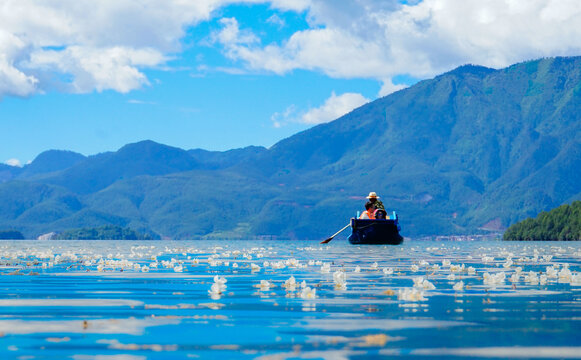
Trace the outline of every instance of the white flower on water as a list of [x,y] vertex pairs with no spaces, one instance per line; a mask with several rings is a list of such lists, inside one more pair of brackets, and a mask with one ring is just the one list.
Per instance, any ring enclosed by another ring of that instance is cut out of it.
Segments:
[[261,270],[261,267],[258,265],[254,263],[251,263],[251,272],[257,272]]
[[539,284],[541,285],[545,285],[547,282],[547,276],[545,274],[541,274],[543,275],[540,275],[539,280]]
[[271,287],[274,287],[274,285],[273,283],[268,281],[269,280],[261,280],[259,285],[256,286],[262,291],[266,291],[270,290]]
[[546,269],[546,274],[548,278],[553,278],[555,279],[559,277],[558,269],[553,266],[548,266]]
[[149,269],[151,269],[147,266],[143,266],[142,268],[141,266],[141,271],[144,272],[149,272]]
[[456,275],[454,274],[449,274],[446,278],[448,279],[446,280],[452,281],[456,280]]
[[370,268],[374,270],[378,269],[378,263],[376,262],[374,262],[371,266]]
[[501,272],[494,274],[490,274],[486,271],[483,275],[484,280],[484,284],[491,285],[503,284],[507,275],[503,272]]
[[432,270],[437,271],[440,269],[440,265],[439,264],[435,264],[432,266]]
[[294,259],[290,259],[286,260],[285,265],[289,267],[298,267],[299,265],[299,260],[292,258]]
[[354,272],[359,273],[361,270],[360,266],[358,265],[357,265],[354,270]]
[[331,264],[329,263],[324,263],[321,267],[321,269],[320,267],[322,273],[329,273],[331,269]]
[[309,260],[308,263],[309,266],[314,266],[315,265],[315,261],[313,260]]
[[581,273],[577,273],[571,276],[571,280],[570,284],[574,286],[581,286]]
[[183,266],[180,264],[178,264],[173,267],[174,272],[183,272]]
[[538,284],[539,280],[537,273],[533,271],[529,271],[529,273],[525,274],[524,279],[525,282],[533,284]]
[[221,295],[225,292],[227,287],[226,284],[227,280],[223,277],[216,275],[214,278],[214,282],[211,287],[211,288],[208,292],[212,299],[219,299]]
[[494,261],[494,257],[487,256],[483,256],[482,258],[482,262],[486,264],[489,263],[493,262]]
[[283,286],[285,288],[289,291],[295,291],[296,289],[297,283],[295,278],[293,277],[295,276],[291,276],[290,278],[286,280]]
[[419,269],[418,265],[414,264],[412,264],[410,269],[412,272],[416,272],[420,270]]
[[427,290],[432,290],[436,289],[435,285],[423,277],[421,276],[419,277],[417,277],[413,278],[414,286],[415,288],[419,288]]
[[398,300],[411,301],[424,301],[428,299],[424,297],[424,293],[423,291],[416,288],[406,288],[402,290],[398,290]]
[[512,259],[509,258],[504,264],[503,262],[503,266],[504,268],[508,268],[512,266],[513,264],[513,263]]
[[238,268],[238,264],[237,263],[233,263],[232,266],[232,268]]
[[335,288],[341,290],[345,290],[347,285],[346,278],[346,273],[340,270],[333,273],[333,277],[334,283]]
[[314,288],[306,287],[302,289],[300,293],[300,297],[303,299],[315,299],[316,297],[316,289]]
[[453,272],[460,272],[464,271],[465,267],[465,265],[464,264],[460,265],[456,265],[452,264],[450,266],[450,271]]
[[559,278],[559,282],[564,283],[570,283],[572,279],[572,274],[568,267],[568,264],[563,264],[563,268],[558,274]]
[[394,272],[393,268],[383,268],[383,273],[386,275],[392,275]]
[[473,275],[477,274],[476,273],[476,269],[473,267],[471,266],[467,268],[467,270],[468,274]]
[[520,279],[520,273],[516,272],[512,274],[509,280],[514,283],[518,282]]
[[446,259],[445,258],[442,262],[442,267],[449,267],[451,264],[450,260]]
[[543,255],[542,258],[543,261],[546,262],[550,262],[552,260],[553,256],[554,255]]
[[425,261],[426,260],[421,260],[419,264],[420,266],[427,267],[429,266],[429,262]]
[[463,291],[464,287],[464,282],[462,281],[459,282],[453,285],[453,289],[456,291]]

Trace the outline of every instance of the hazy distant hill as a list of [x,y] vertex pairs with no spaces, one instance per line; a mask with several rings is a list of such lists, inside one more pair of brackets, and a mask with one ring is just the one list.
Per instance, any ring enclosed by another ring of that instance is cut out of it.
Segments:
[[518,220],[581,198],[581,184],[578,180],[581,164],[581,57],[545,59],[523,63],[499,70],[473,66],[465,66],[367,104],[330,123],[317,126],[279,142],[271,148],[251,147],[223,152],[178,149],[148,141],[128,145],[116,152],[75,159],[70,166],[35,177],[22,177],[35,162],[16,172],[0,169],[0,228],[20,228],[27,236],[74,227],[97,226],[110,223],[144,232],[152,231],[166,237],[246,237],[275,235],[284,238],[323,238],[341,228],[363,205],[365,195],[370,191],[377,191],[388,208],[399,211],[404,235],[467,233],[501,229]]

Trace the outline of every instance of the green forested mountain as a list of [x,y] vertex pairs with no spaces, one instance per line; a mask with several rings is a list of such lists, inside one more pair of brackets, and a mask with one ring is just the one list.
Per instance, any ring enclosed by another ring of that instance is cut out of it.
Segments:
[[575,201],[570,205],[566,204],[559,207],[548,212],[542,212],[535,218],[528,218],[515,224],[510,226],[504,234],[503,239],[506,240],[581,240],[581,201]]
[[363,207],[364,197],[369,191],[377,191],[388,209],[399,211],[404,236],[475,233],[481,231],[500,231],[515,222],[581,198],[581,183],[578,179],[581,160],[581,57],[536,60],[497,70],[467,65],[367,104],[332,122],[316,126],[279,142],[269,149],[253,147],[222,152],[179,149],[148,141],[128,145],[117,151],[76,159],[65,169],[47,165],[29,176],[27,167],[0,170],[0,228],[16,228],[30,238],[47,232],[112,224],[171,238],[228,237],[324,238],[339,229]]

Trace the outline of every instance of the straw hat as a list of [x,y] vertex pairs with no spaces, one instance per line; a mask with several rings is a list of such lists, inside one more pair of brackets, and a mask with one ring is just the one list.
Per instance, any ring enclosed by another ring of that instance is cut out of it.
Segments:
[[369,199],[374,198],[379,198],[375,192],[370,192],[368,196],[365,198]]

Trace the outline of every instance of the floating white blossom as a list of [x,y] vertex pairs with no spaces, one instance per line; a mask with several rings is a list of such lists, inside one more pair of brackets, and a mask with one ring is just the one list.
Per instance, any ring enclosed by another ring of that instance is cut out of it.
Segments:
[[490,274],[486,271],[483,275],[484,280],[484,284],[491,285],[503,284],[505,280],[506,275],[504,272],[500,272],[495,274]]
[[211,288],[208,292],[210,296],[214,299],[218,299],[225,291],[227,287],[225,284],[226,284],[227,280],[223,277],[216,275],[214,278],[214,284],[212,284]]
[[393,268],[383,268],[383,273],[386,275],[392,275],[394,272]]
[[423,277],[421,276],[419,277],[417,277],[413,278],[414,286],[415,288],[419,288],[427,290],[432,290],[436,289],[435,285]]
[[359,273],[361,270],[360,266],[358,265],[357,265],[354,270],[354,272]]
[[259,285],[256,286],[262,291],[266,291],[270,290],[271,287],[274,287],[274,284],[271,282],[267,280],[261,280]]
[[306,287],[302,289],[300,293],[300,297],[303,299],[315,299],[316,297],[316,289],[314,288]]
[[257,272],[261,270],[261,267],[258,265],[254,263],[251,263],[251,272]]
[[345,290],[347,285],[346,278],[346,273],[340,270],[333,273],[333,277],[334,283],[335,288],[341,290]]
[[454,284],[453,289],[456,291],[463,291],[464,287],[464,282],[462,281],[457,282],[459,283]]
[[418,265],[414,264],[412,264],[410,269],[412,272],[416,272],[420,270],[419,269]]
[[539,280],[537,273],[533,271],[529,271],[524,277],[525,282],[533,284],[538,284]]
[[424,297],[424,293],[423,291],[416,288],[406,288],[402,290],[398,290],[398,300],[411,301],[424,301],[428,299]]
[[289,291],[295,291],[297,285],[296,280],[293,275],[290,278],[286,280],[283,286],[285,288]]
[[482,262],[486,264],[486,263],[490,263],[494,261],[494,257],[487,256],[483,256],[482,258]]

